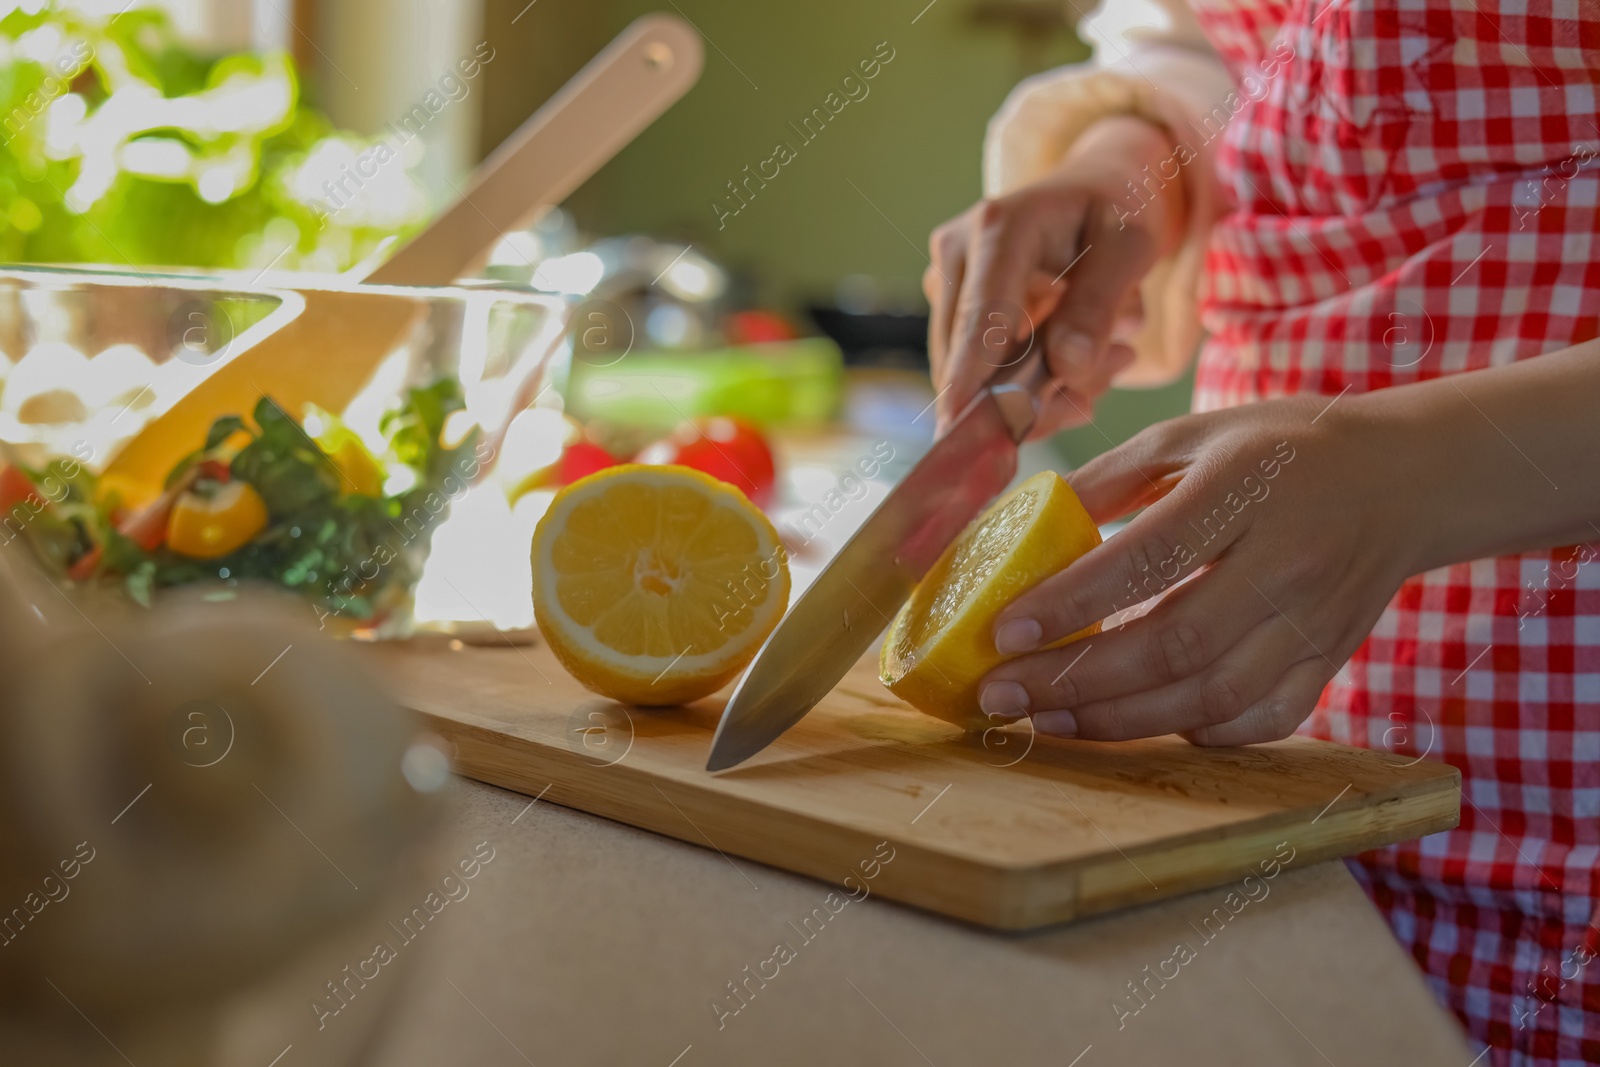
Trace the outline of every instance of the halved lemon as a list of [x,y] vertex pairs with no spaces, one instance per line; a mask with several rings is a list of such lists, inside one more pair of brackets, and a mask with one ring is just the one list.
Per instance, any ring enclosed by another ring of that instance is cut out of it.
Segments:
[[[1102,542],[1098,529],[1071,488],[1054,471],[1045,471],[1023,482],[979,516],[938,559],[891,624],[880,654],[880,678],[892,692],[919,710],[973,731],[994,726],[978,707],[977,682],[1006,658],[995,649],[992,630],[999,613],[1020,594],[1062,569]],[[1057,647],[1099,631],[1099,622],[1051,646]]]
[[698,471],[676,466],[620,465],[579,480],[558,492],[536,529],[532,551],[534,607],[539,628],[566,669],[587,688],[617,700],[640,705],[673,705],[707,696],[732,679],[750,661],[787,606],[790,584],[785,551],[770,521],[737,490]]

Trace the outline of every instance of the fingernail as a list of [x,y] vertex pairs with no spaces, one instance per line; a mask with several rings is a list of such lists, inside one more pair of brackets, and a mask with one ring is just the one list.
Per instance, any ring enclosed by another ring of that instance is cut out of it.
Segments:
[[1035,730],[1040,733],[1057,737],[1072,738],[1077,736],[1078,727],[1074,713],[1070,710],[1061,709],[1041,712],[1033,716],[1032,721]]
[[1026,714],[1028,703],[1028,694],[1022,686],[1014,682],[1002,681],[990,683],[982,688],[979,699],[980,707],[988,716],[1009,722],[1018,720]]
[[1063,357],[1067,365],[1076,369],[1086,369],[1092,361],[1094,353],[1094,343],[1090,337],[1080,332],[1073,331],[1065,334],[1062,339]]
[[995,648],[1001,654],[1011,654],[1030,651],[1038,647],[1043,633],[1041,625],[1035,619],[1026,618],[1011,620],[998,627],[995,636]]

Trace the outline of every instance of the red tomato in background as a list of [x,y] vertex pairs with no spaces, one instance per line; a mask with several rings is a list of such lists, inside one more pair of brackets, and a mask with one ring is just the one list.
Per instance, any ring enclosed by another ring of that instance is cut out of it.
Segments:
[[635,459],[637,463],[687,466],[739,488],[757,507],[765,507],[772,502],[776,483],[774,455],[762,433],[748,422],[728,417],[714,417],[680,425],[671,435],[646,447]]
[[565,447],[557,464],[555,475],[556,484],[562,486],[568,485],[582,478],[621,462],[604,448],[589,441],[578,440]]
[[783,342],[796,339],[799,334],[786,318],[774,312],[758,310],[731,313],[724,321],[724,331],[730,343],[737,345]]

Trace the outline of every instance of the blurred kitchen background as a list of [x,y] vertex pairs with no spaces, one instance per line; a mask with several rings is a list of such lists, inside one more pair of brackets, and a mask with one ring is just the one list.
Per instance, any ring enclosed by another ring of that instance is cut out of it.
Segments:
[[[800,410],[732,410],[766,422],[829,414],[917,435],[932,419],[905,426],[921,407],[896,384],[925,365],[925,304],[920,289],[928,231],[978,198],[980,145],[987,120],[1021,78],[1090,54],[1072,27],[1078,12],[1063,0],[911,0],[759,5],[723,0],[666,0],[708,40],[706,70],[698,86],[530,234],[509,235],[488,271],[506,281],[583,297],[605,275],[593,294],[607,328],[577,370],[607,371],[621,347],[687,355],[823,335],[836,343],[802,341],[787,353],[801,378],[843,359],[842,396],[796,391],[782,399]],[[93,0],[76,2],[0,4],[0,259],[12,262],[97,262],[116,266],[344,271],[454,197],[471,169],[628,22],[658,5],[644,0]],[[1099,405],[1096,425],[1064,433],[1053,446],[1074,466],[1149,423],[1187,409],[1188,380],[1158,390],[1114,393]],[[850,100],[808,143],[796,127],[833,94]],[[768,164],[779,141],[795,146],[795,158]],[[861,81],[859,63],[878,60],[877,77]]]

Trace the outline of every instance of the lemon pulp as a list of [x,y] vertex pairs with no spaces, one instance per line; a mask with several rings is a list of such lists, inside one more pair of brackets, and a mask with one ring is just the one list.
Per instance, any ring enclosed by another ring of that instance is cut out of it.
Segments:
[[[1069,486],[1057,473],[1047,471],[1028,479],[981,514],[939,558],[892,623],[880,654],[880,679],[898,696],[920,710],[968,729],[981,730],[993,725],[977,706],[977,685],[981,678],[1006,658],[993,648],[992,628],[999,613],[1019,595],[1059,571],[1101,542],[1098,529]],[[1098,631],[1098,623],[1058,643],[1063,644]]]
[[689,468],[626,465],[610,468],[568,486],[557,495],[535,533],[533,555],[535,611],[541,630],[564,666],[586,686],[613,698],[639,704],[675,704],[705,696],[727,682],[749,661],[786,606],[789,584],[785,552],[768,519],[735,490]]

